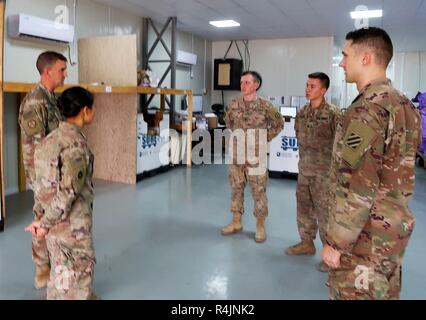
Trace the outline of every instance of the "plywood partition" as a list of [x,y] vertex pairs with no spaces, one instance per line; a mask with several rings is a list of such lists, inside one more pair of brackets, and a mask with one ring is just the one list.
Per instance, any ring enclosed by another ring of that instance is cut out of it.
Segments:
[[136,184],[136,134],[137,112],[136,105],[138,97],[134,94],[96,94],[94,104],[96,111],[93,123],[89,126],[85,127],[85,132],[88,138],[89,144],[95,157],[94,168],[94,177],[99,179],[132,184]]
[[126,35],[124,36],[110,36],[83,38],[78,40],[79,78],[79,83],[85,83],[89,84],[94,83],[116,86],[137,86],[137,62],[136,35]]
[[[95,94],[95,103],[96,113],[94,123],[87,128],[88,139],[93,151],[95,158],[94,177],[110,181],[136,184],[136,157],[137,93],[129,94],[115,94],[112,87],[105,87],[107,94],[92,90]],[[91,84],[95,83],[110,86],[137,86],[137,62],[136,35],[126,35],[124,36],[110,36],[83,38],[78,40],[79,72],[79,83]]]

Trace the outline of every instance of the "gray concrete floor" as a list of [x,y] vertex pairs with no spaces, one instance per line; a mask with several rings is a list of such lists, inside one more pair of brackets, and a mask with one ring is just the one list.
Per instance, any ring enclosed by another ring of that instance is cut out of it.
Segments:
[[[295,179],[270,179],[268,188],[269,206],[269,217],[267,221],[267,241],[261,245],[254,242],[255,220],[253,216],[250,189],[246,188],[246,214],[244,218],[244,233],[226,237],[220,236],[220,228],[229,222],[231,215],[229,211],[230,193],[225,165],[195,166],[190,170],[180,167],[142,181],[134,186],[96,181],[94,213],[94,237],[97,260],[95,272],[94,291],[104,299],[319,299],[327,299],[326,274],[318,272],[315,267],[319,261],[319,240],[317,239],[317,255],[308,257],[289,257],[284,254],[284,249],[298,240],[296,222]],[[24,232],[24,227],[31,222],[32,192],[7,196],[8,219],[5,232],[0,234],[0,299],[45,299],[45,290],[33,290],[34,267],[31,260],[30,235]],[[411,207],[417,218],[417,223],[404,260],[402,299],[426,299],[426,260],[425,255],[426,231],[426,169],[417,168],[416,189]]]

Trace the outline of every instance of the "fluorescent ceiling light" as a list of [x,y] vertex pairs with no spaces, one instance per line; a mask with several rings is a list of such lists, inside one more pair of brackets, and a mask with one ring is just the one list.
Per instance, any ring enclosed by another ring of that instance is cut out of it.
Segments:
[[223,20],[219,21],[211,21],[208,23],[214,26],[219,28],[228,27],[234,27],[239,26],[241,25],[237,22],[233,20]]
[[373,18],[382,17],[382,10],[361,10],[357,11],[354,11],[350,12],[351,18],[354,19]]

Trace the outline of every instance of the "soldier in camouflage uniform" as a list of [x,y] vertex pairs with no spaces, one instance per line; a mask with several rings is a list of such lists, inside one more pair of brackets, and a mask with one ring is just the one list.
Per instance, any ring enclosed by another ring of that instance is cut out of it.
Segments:
[[[261,86],[261,77],[256,71],[245,71],[241,77],[241,89],[243,96],[233,100],[227,108],[224,118],[227,128],[233,132],[240,132],[244,140],[244,146],[238,145],[238,140],[231,143],[233,147],[231,155],[232,159],[229,169],[229,179],[232,191],[231,200],[231,211],[233,215],[233,221],[221,230],[222,235],[229,235],[242,230],[241,217],[244,212],[244,189],[247,181],[250,185],[254,201],[254,214],[257,220],[255,237],[255,241],[260,243],[266,240],[265,228],[264,223],[268,213],[266,190],[267,180],[266,160],[261,160],[266,158],[266,144],[282,131],[284,125],[282,116],[270,102],[257,96],[256,92]],[[250,142],[250,130],[254,139],[253,143]],[[265,142],[261,140],[263,133]]]
[[415,219],[408,206],[413,194],[415,153],[420,140],[420,118],[418,112],[408,98],[392,87],[391,81],[386,78],[386,68],[393,55],[393,46],[390,38],[384,30],[374,27],[348,32],[340,66],[344,68],[347,82],[356,82],[359,94],[345,113],[341,126],[337,129],[333,152],[332,167],[330,177],[331,195],[329,223],[326,238],[327,243],[322,252],[323,259],[332,269],[329,274],[330,299],[399,299],[401,287],[401,268],[403,255],[414,227]]
[[[325,236],[328,214],[328,204],[327,191],[328,175],[336,126],[340,115],[339,109],[325,100],[325,95],[329,87],[330,82],[329,78],[325,73],[317,72],[308,75],[305,94],[310,103],[301,108],[296,117],[295,129],[299,147],[298,180],[296,193],[297,203],[297,223],[301,242],[288,248],[286,253],[292,255],[315,254],[316,250],[314,243],[318,229],[322,243],[325,244]],[[328,271],[327,266],[323,262],[319,266],[320,271]]]
[[60,107],[67,120],[60,123],[58,129],[47,136],[37,147],[35,153],[35,169],[36,173],[35,192],[41,206],[45,212],[40,221],[36,221],[30,226],[37,236],[46,238],[51,261],[51,271],[47,291],[47,299],[77,299],[81,300],[93,298],[92,286],[95,262],[95,255],[92,236],[92,213],[94,193],[92,181],[94,157],[88,145],[87,140],[82,131],[83,126],[92,122],[94,114],[93,101],[93,94],[80,87],[74,87],[64,91],[59,100]]
[[[41,79],[36,88],[29,92],[23,100],[20,107],[18,120],[21,130],[21,138],[24,168],[27,181],[32,190],[35,176],[34,167],[34,151],[36,146],[41,142],[44,137],[58,127],[59,123],[62,119],[62,116],[58,109],[56,97],[53,92],[57,87],[62,86],[67,75],[66,68],[67,59],[62,55],[55,52],[48,51],[39,55],[36,66],[41,76]],[[49,276],[49,259],[45,240],[32,237],[32,257],[36,267],[35,284],[35,288],[41,288],[46,286]],[[33,210],[36,220],[41,218],[43,212],[35,197]]]

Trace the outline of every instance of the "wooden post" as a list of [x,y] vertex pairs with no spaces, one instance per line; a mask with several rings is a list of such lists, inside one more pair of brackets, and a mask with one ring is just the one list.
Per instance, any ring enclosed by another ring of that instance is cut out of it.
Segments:
[[163,115],[165,111],[165,96],[166,95],[162,94],[160,96],[160,110]]
[[192,119],[193,99],[192,90],[189,90],[188,95],[188,104],[187,109],[188,113],[187,140],[187,167],[191,167],[192,165]]
[[4,130],[3,126],[4,120],[4,106],[3,83],[3,75],[4,71],[3,66],[3,61],[4,31],[4,16],[5,2],[4,0],[0,0],[0,231],[3,231],[4,227],[4,220],[6,216],[5,201],[4,171],[4,155],[3,151],[4,139]]

